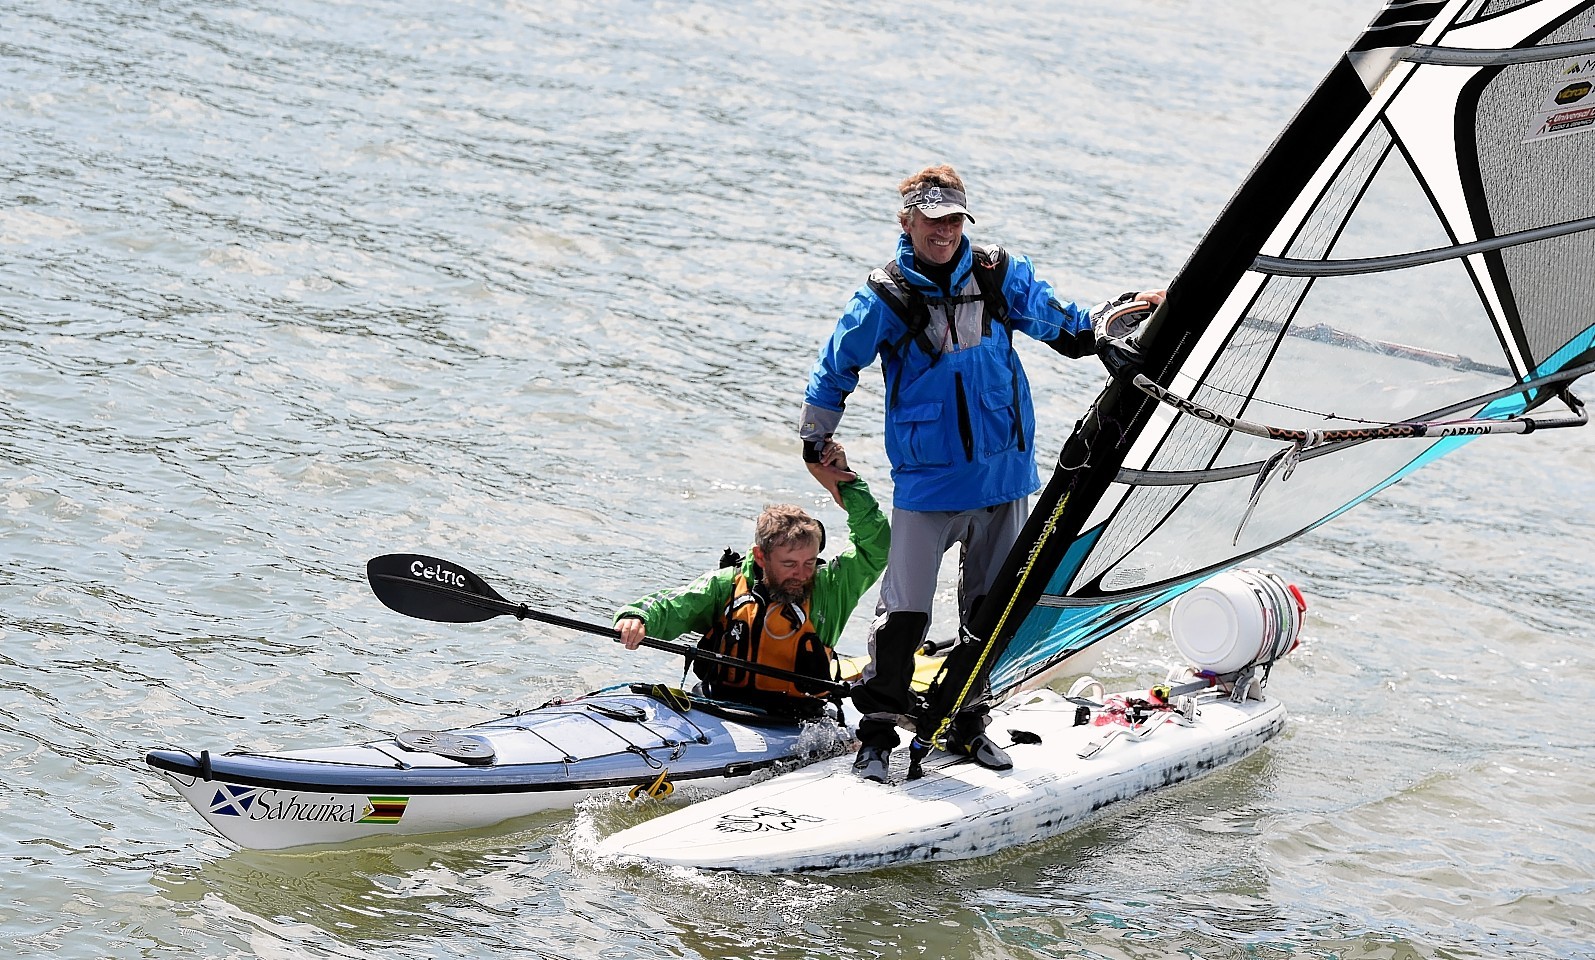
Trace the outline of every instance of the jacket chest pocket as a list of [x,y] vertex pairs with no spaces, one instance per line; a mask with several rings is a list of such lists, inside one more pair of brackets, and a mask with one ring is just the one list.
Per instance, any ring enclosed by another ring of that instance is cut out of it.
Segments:
[[944,420],[944,404],[937,402],[900,405],[891,412],[888,435],[889,459],[901,468],[944,466],[951,463],[951,439],[948,425]]
[[989,457],[1015,449],[1025,449],[1028,444],[1020,414],[1019,403],[1013,388],[983,391],[979,396],[976,434],[979,440],[979,450],[982,456]]

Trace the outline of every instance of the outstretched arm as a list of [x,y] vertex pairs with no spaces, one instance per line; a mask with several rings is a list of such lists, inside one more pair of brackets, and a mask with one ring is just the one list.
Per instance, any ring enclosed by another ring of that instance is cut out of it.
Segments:
[[[1050,283],[1035,276],[1032,264],[1026,257],[1011,254],[1004,286],[1004,294],[1010,305],[1015,328],[1045,343],[1061,354],[1073,358],[1083,358],[1102,351],[1101,330],[1093,330],[1093,320],[1107,306],[1102,303],[1090,309],[1077,303],[1060,301]],[[1160,289],[1123,295],[1108,304],[1139,300],[1154,308],[1164,300],[1166,290]]]
[[840,484],[844,507],[848,516],[849,546],[821,567],[816,575],[815,599],[823,608],[816,608],[814,620],[822,641],[834,648],[863,595],[876,583],[887,564],[890,548],[890,527],[887,519],[862,477]]
[[839,484],[856,479],[856,474],[848,468],[845,451],[841,445],[833,440],[826,440],[822,446],[818,462],[805,463],[810,472],[831,495],[833,499],[839,506],[843,505]]
[[[824,459],[826,449],[842,417],[847,397],[857,387],[860,371],[876,362],[888,311],[866,287],[854,295],[831,336],[822,347],[811,369],[798,424],[804,459],[811,473],[841,505],[837,484],[843,480],[827,469]],[[841,470],[847,473],[844,454]]]

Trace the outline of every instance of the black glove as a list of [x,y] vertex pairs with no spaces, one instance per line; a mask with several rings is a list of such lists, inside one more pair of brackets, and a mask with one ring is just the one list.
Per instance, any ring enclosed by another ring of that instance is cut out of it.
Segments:
[[1142,359],[1138,337],[1142,325],[1155,309],[1154,305],[1139,298],[1138,292],[1128,292],[1113,300],[1100,304],[1091,311],[1091,320],[1096,339],[1096,352],[1112,376],[1131,375],[1139,371]]

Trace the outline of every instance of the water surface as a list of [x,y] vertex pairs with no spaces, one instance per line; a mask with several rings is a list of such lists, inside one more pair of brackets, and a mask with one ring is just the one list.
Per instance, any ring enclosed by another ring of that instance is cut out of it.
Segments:
[[[1270,683],[1293,711],[1287,734],[1234,770],[1114,809],[1070,836],[976,861],[833,878],[744,878],[612,868],[592,859],[591,840],[648,813],[611,803],[478,835],[307,856],[232,851],[140,763],[148,748],[303,747],[461,723],[636,677],[675,679],[680,662],[555,629],[504,621],[453,627],[403,619],[377,604],[361,580],[369,556],[410,549],[458,559],[519,601],[594,620],[643,591],[686,579],[747,539],[761,503],[796,500],[843,524],[797,461],[792,427],[809,360],[853,289],[892,250],[896,180],[928,162],[952,161],[970,182],[980,238],[1030,255],[1066,296],[1091,301],[1168,279],[1262,150],[1374,10],[1351,0],[1224,4],[1036,0],[1010,5],[679,2],[607,4],[12,0],[0,12],[0,526],[9,555],[0,572],[0,932],[18,955],[64,957],[1250,957],[1595,957],[1592,752],[1580,721],[1595,680],[1586,652],[1595,592],[1589,561],[1592,440],[1578,431],[1478,441],[1267,561],[1312,597],[1307,640]],[[1045,451],[1055,451],[1102,381],[1100,368],[1027,347]],[[1173,650],[1159,621],[1103,646],[1097,672],[1111,683],[1155,679]],[[854,464],[888,498],[877,380],[869,374],[843,425]],[[842,646],[862,648],[867,603]]]

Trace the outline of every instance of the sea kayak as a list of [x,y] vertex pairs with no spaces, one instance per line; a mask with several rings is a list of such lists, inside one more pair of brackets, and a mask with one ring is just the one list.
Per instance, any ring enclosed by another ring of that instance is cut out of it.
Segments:
[[844,751],[852,734],[833,717],[801,723],[695,697],[658,685],[632,684],[451,730],[409,730],[388,739],[348,745],[276,752],[155,750],[145,758],[220,835],[245,848],[269,850],[478,828],[543,811],[567,809],[585,797],[621,791],[635,798],[668,796],[679,785],[705,797],[748,783],[752,774],[775,767],[796,766]]

